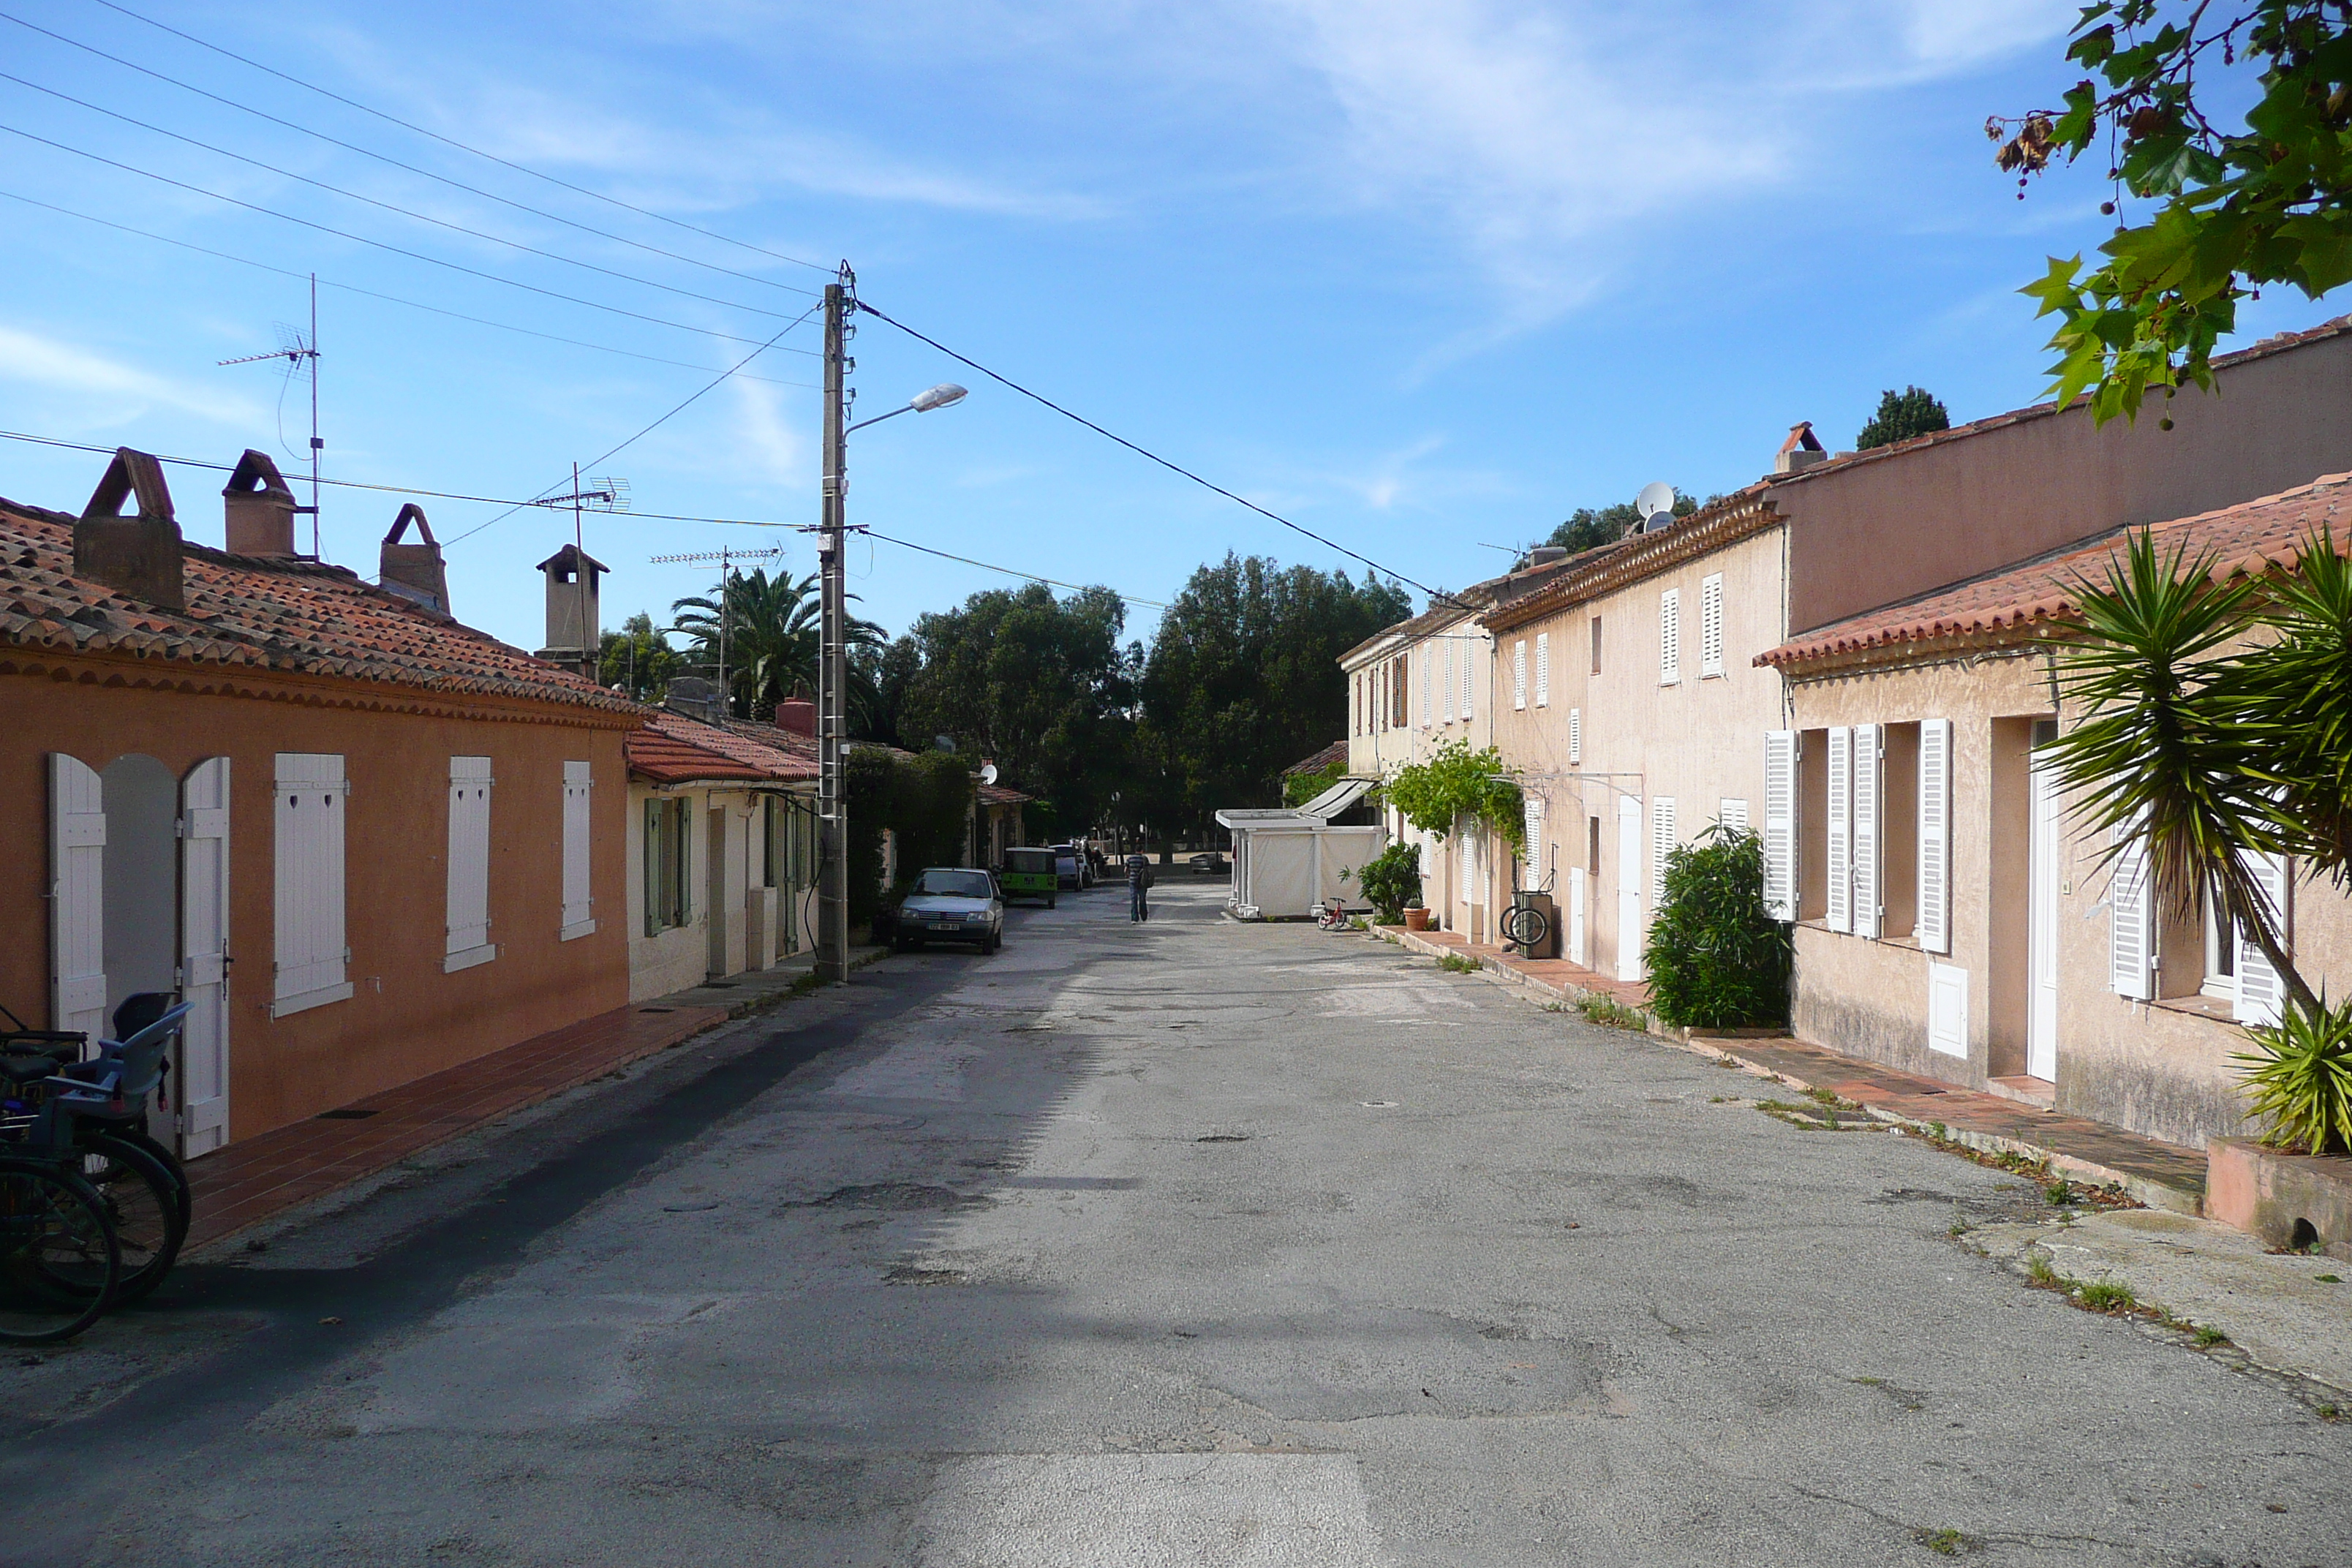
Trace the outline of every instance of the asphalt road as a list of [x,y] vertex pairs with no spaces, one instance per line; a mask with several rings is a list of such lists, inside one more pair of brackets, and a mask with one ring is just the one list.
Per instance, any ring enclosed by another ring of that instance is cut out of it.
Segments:
[[1218,920],[1221,889],[1168,882],[1148,926],[1130,925],[1119,888],[1019,915],[1001,955],[924,952],[862,971],[853,994],[809,1000],[527,1116],[257,1253],[197,1267],[75,1350],[0,1368],[0,1563],[50,1564],[906,1564],[931,1568],[1454,1564],[1880,1564],[1964,1556],[1990,1563],[2352,1564],[2352,1428],[2204,1357],[2032,1289],[1948,1234],[1957,1226],[2037,1214],[2038,1190],[1895,1134],[1804,1131],[1755,1110],[1756,1082],[1640,1037],[1595,1028],[1371,941]]

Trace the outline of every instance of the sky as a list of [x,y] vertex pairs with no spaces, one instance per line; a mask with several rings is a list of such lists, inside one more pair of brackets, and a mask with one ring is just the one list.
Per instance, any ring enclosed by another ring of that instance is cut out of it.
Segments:
[[[1962,422],[2040,399],[2048,332],[2015,289],[2104,235],[2089,169],[2017,188],[1991,167],[1984,118],[2057,102],[2070,5],[2027,0],[1608,5],[1574,0],[1196,0],[1192,5],[618,0],[600,6],[0,1],[0,430],[230,464],[249,446],[306,472],[310,390],[276,363],[217,363],[278,348],[319,280],[319,385],[327,477],[490,499],[426,499],[460,618],[529,648],[542,642],[541,561],[572,536],[571,512],[495,505],[568,488],[572,466],[628,479],[631,513],[585,519],[608,624],[711,588],[717,568],[651,556],[782,546],[777,570],[814,570],[808,533],[646,515],[805,525],[818,514],[815,291],[845,258],[860,298],[940,342],[1424,587],[1478,581],[1577,508],[1622,501],[1655,479],[1703,497],[1754,479],[1798,419],[1844,448],[1888,387],[1926,386]],[[1360,574],[1360,563],[1192,484],[865,315],[853,345],[861,418],[950,379],[973,395],[851,437],[849,519],[899,541],[1130,596],[1129,632],[1142,637],[1195,567],[1232,551]],[[857,611],[893,631],[1013,578],[865,540],[849,556]],[[105,461],[88,452],[0,439],[0,496],[79,512]],[[330,487],[319,522],[322,553],[369,575],[402,495]],[[219,543],[218,473],[169,468],[184,531]],[[2240,341],[2317,323],[2330,309],[2280,289],[2242,310]]]

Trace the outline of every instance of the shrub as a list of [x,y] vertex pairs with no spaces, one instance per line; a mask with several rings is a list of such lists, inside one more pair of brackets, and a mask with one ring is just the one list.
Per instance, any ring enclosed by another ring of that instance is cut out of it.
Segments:
[[1524,798],[1519,786],[1506,776],[1498,751],[1493,747],[1473,752],[1465,741],[1457,740],[1439,746],[1426,762],[1402,767],[1385,788],[1386,797],[1415,828],[1443,839],[1465,821],[1482,824],[1507,842],[1515,853],[1525,849]]
[[1664,1021],[1682,1026],[1723,1027],[1785,1025],[1788,1014],[1788,985],[1791,952],[1788,928],[1769,918],[1763,902],[1764,864],[1761,841],[1754,833],[1717,824],[1690,844],[1671,850],[1664,862],[1661,902],[1648,935],[1647,956],[1654,1008]]
[[2290,1001],[2276,1026],[2249,1025],[2246,1031],[2258,1048],[2233,1058],[2247,1066],[2243,1080],[2254,1115],[2269,1122],[2263,1142],[2315,1154],[2352,1153],[2352,1005],[2331,1006],[2322,995],[2315,1005]]
[[1360,892],[1376,909],[1383,924],[1400,924],[1403,909],[1419,906],[1423,895],[1418,847],[1400,841],[1392,844],[1363,867],[1359,877]]

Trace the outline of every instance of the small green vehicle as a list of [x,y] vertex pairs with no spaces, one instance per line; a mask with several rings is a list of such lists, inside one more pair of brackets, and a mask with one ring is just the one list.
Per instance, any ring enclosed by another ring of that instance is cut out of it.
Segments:
[[1016,898],[1043,899],[1048,908],[1056,907],[1059,884],[1055,851],[1042,847],[1015,847],[1005,850],[999,879],[1003,897],[1008,901]]

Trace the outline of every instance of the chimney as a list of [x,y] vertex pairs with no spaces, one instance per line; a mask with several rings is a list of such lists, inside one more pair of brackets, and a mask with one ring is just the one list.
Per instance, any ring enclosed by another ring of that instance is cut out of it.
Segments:
[[[181,536],[174,519],[173,502],[157,458],[124,447],[119,449],[73,530],[74,576],[108,586],[133,599],[176,611],[185,608]],[[134,516],[121,516],[122,503],[135,495],[139,507]]]
[[575,545],[567,544],[536,568],[546,574],[546,644],[535,657],[583,672],[592,680],[596,679],[601,630],[598,580],[609,568],[581,552]]
[[1810,420],[1792,426],[1789,436],[1777,452],[1773,471],[1777,476],[1799,472],[1827,460],[1828,454],[1813,432]]
[[296,500],[270,456],[250,448],[245,452],[224,489],[226,521],[225,547],[229,554],[290,557],[296,554],[295,530]]
[[671,710],[713,724],[721,722],[727,716],[717,685],[702,677],[672,677],[667,683],[663,706]]
[[816,731],[816,704],[812,700],[802,698],[792,698],[779,702],[775,710],[774,722],[779,728],[805,737],[814,738]]
[[1565,547],[1549,545],[1533,547],[1529,552],[1527,564],[1529,569],[1549,565],[1564,558],[1569,552]]
[[[445,564],[441,551],[422,508],[412,502],[404,504],[381,546],[379,585],[446,616],[450,614]],[[420,542],[410,544],[401,542],[412,521],[416,525]]]

